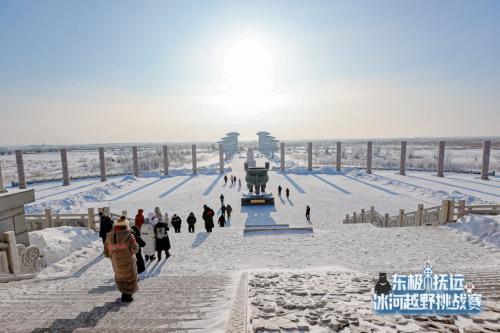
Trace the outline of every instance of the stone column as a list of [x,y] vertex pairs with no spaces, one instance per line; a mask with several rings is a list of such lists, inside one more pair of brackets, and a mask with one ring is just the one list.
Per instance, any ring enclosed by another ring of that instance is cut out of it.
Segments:
[[223,145],[221,142],[219,145],[219,165],[220,173],[224,173],[224,152]]
[[341,158],[342,154],[341,149],[341,142],[337,142],[336,145],[336,169],[337,171],[341,171]]
[[100,148],[98,149],[99,153],[100,171],[101,175],[101,182],[105,182],[107,180],[106,173],[105,161],[104,148]]
[[193,144],[192,147],[192,164],[193,174],[197,174],[197,169],[196,152],[196,144]]
[[483,148],[482,162],[481,173],[481,179],[483,180],[487,180],[490,178],[488,177],[489,167],[490,154],[491,146],[491,141],[484,141]]
[[280,144],[280,168],[281,172],[285,172],[285,144],[286,143],[282,142]]
[[164,170],[164,174],[165,176],[168,175],[169,171],[169,167],[168,152],[168,147],[169,146],[165,145],[161,148],[163,148],[163,158]]
[[18,175],[19,189],[26,189],[27,187],[25,176],[23,158],[23,154],[21,150],[15,150],[17,169]]
[[400,175],[405,175],[406,161],[406,153],[407,143],[406,141],[402,141],[401,144],[401,150],[400,155],[401,153],[400,160]]
[[0,165],[0,193],[4,193],[7,192],[4,187],[3,182],[3,178],[2,173],[1,162]]
[[70,185],[69,177],[68,164],[67,157],[67,153],[66,149],[60,149],[61,159],[62,166],[63,182],[63,186],[67,186]]
[[445,147],[445,141],[440,141],[439,144],[438,161],[437,176],[440,177],[444,177],[444,167]]
[[370,174],[372,173],[372,143],[370,140],[367,144],[367,163],[366,172]]
[[137,147],[132,147],[133,168],[133,174],[135,177],[139,177],[139,173],[138,156],[138,151]]
[[308,170],[311,171],[312,169],[312,142],[309,142],[308,145]]

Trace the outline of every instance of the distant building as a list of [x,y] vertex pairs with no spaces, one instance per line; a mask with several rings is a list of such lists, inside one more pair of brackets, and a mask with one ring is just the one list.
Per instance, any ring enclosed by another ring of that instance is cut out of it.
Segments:
[[236,132],[231,132],[226,134],[226,136],[221,139],[222,140],[217,143],[222,143],[224,147],[224,151],[226,155],[226,156],[230,156],[238,152],[238,137],[240,134]]
[[278,145],[279,141],[275,139],[276,138],[269,133],[264,131],[261,131],[257,133],[258,137],[258,150],[262,153],[267,155],[274,156],[274,152],[278,150]]

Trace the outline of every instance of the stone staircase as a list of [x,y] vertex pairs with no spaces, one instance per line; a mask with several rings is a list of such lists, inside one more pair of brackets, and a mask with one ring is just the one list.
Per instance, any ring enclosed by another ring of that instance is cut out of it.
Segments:
[[492,302],[500,303],[500,270],[497,268],[492,268],[488,269],[484,269],[477,271],[468,270],[460,273],[463,273],[465,277],[465,280],[470,281],[474,284],[476,293],[481,294],[483,299],[487,301]]
[[221,275],[205,276],[159,276],[140,281],[139,291],[134,297],[134,302],[128,304],[120,302],[120,294],[116,289],[113,280],[94,282],[87,279],[71,278],[52,281],[42,281],[19,284],[15,289],[11,283],[0,285],[1,308],[0,315],[0,332],[30,332],[34,333],[49,332],[77,332],[81,333],[114,332],[181,332],[202,331],[214,325],[218,320],[224,322],[225,317],[219,318],[221,313],[231,305],[233,282],[230,277]]

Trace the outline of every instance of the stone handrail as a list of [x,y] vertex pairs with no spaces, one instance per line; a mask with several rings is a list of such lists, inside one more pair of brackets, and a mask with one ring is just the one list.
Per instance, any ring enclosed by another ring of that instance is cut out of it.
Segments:
[[453,222],[462,217],[469,214],[477,214],[500,215],[500,204],[472,205],[466,206],[464,200],[459,200],[457,205],[453,200],[443,200],[441,205],[427,208],[424,209],[423,204],[419,204],[417,210],[412,212],[406,213],[402,208],[396,216],[383,215],[376,211],[373,205],[367,213],[363,208],[360,214],[355,212],[350,217],[348,213],[343,221],[344,224],[361,223],[370,223],[376,226],[383,227],[398,227],[411,226],[434,225],[442,225],[451,222]]
[[47,263],[41,254],[40,250],[37,246],[33,245],[27,247],[21,244],[16,243],[15,233],[11,230],[0,235],[0,282],[5,282],[22,279],[31,278],[46,267]]

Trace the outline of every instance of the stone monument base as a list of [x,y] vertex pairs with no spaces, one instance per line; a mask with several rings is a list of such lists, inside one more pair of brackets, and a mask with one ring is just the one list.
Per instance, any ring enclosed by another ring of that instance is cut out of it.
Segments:
[[243,194],[242,198],[241,199],[241,205],[243,206],[264,205],[273,205],[274,207],[274,198],[272,194],[268,194],[264,193],[258,194],[248,193],[250,194]]

